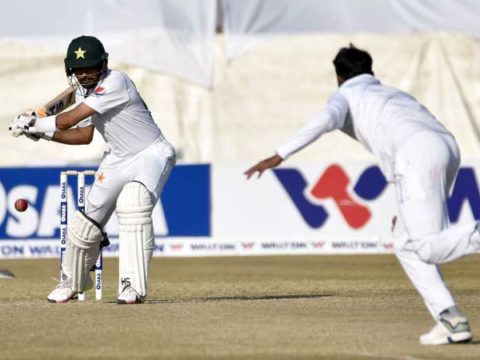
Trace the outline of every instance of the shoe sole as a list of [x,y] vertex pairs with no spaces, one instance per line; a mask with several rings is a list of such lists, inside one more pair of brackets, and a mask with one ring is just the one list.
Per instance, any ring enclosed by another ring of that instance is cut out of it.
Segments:
[[79,294],[76,294],[71,297],[67,299],[62,301],[56,301],[58,300],[49,299],[47,296],[47,301],[51,303],[65,304],[66,303],[70,301],[71,300],[76,300],[78,295]]
[[437,341],[429,342],[424,342],[420,341],[421,345],[433,346],[437,345],[458,344],[462,344],[470,342],[472,340],[472,336],[470,332],[463,332],[461,333],[453,334],[450,336],[439,339]]
[[58,301],[50,299],[47,298],[48,302],[52,303],[63,304],[67,303],[70,299],[71,301],[71,298],[63,301]]
[[122,305],[128,305],[139,304],[143,304],[143,301],[142,301],[138,299],[136,299],[136,300],[132,302],[128,302],[124,300],[121,300],[117,299],[116,302],[117,304]]
[[136,301],[131,302],[125,301],[127,300],[119,299],[117,298],[116,300],[117,304],[122,305],[142,304],[143,304],[145,300],[145,299],[140,298],[137,296],[135,300]]
[[467,332],[464,333],[454,334],[450,337],[448,337],[448,339],[449,343],[453,344],[458,343],[467,343],[471,341],[472,340],[472,336],[471,333]]

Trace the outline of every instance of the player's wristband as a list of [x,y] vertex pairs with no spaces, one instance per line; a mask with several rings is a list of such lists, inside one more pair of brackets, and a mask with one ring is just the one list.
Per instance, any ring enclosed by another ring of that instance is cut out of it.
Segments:
[[56,127],[56,115],[46,117],[42,118],[36,118],[34,126],[35,132],[41,132],[45,133],[54,132],[58,130]]

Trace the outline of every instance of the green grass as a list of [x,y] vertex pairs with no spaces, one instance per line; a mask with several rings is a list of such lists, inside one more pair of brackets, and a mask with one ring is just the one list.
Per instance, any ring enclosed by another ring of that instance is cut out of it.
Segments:
[[[87,301],[62,304],[49,304],[45,297],[56,284],[49,278],[58,278],[58,260],[1,260],[0,267],[12,270],[17,276],[11,280],[0,280],[0,359],[196,359],[201,358],[236,359],[480,359],[480,342],[466,345],[423,347],[418,344],[418,336],[432,327],[433,322],[419,297],[406,279],[393,255],[370,256],[306,256],[191,258],[155,258],[151,265],[149,300],[143,305],[115,305],[118,262],[114,259],[105,259],[105,279],[104,300],[96,303],[93,292],[87,293]],[[444,267],[445,276],[462,309],[470,319],[474,330],[480,329],[480,255],[475,255]]]

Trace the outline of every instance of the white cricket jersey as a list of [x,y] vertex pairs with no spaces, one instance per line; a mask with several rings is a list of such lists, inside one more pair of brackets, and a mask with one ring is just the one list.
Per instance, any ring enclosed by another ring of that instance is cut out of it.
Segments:
[[105,141],[110,147],[113,153],[119,157],[124,157],[136,154],[146,148],[157,139],[163,136],[130,78],[124,73],[112,70],[108,70],[108,75],[82,100],[85,104],[97,112],[91,118],[91,122],[94,126],[102,135]]
[[308,122],[287,142],[276,147],[277,154],[284,159],[316,140],[323,134],[334,130],[339,129],[360,142],[379,160],[381,168],[388,180],[393,180],[394,157],[397,150],[403,142],[415,133],[427,130],[446,134],[450,134],[448,130],[422,105],[412,96],[398,89],[382,85],[374,76],[367,74],[362,74],[345,81],[329,99],[326,106]]

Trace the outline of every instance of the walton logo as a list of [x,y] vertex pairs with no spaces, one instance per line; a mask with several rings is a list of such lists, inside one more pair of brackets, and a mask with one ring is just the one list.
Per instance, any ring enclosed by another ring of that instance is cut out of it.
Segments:
[[[367,207],[355,201],[350,192],[350,179],[346,172],[338,165],[331,165],[325,171],[314,185],[310,188],[309,192],[312,197],[319,200],[332,199],[340,211],[346,222],[353,228],[357,229],[362,227],[368,222],[371,217],[371,212]],[[320,228],[325,222],[329,215],[324,206],[312,202],[306,195],[305,191],[309,186],[300,172],[295,169],[275,169],[275,174],[304,219],[311,228]],[[377,198],[384,190],[387,184],[385,179],[378,167],[373,166],[366,169],[361,175],[353,188],[353,192],[361,198],[367,200],[371,200]]]
[[[295,169],[274,169],[275,174],[307,224],[313,228],[319,228],[324,224],[329,215],[323,206],[313,202],[305,195],[308,186],[311,197],[319,200],[332,199],[340,211],[346,222],[354,229],[358,229],[366,225],[372,215],[367,206],[354,201],[351,190],[361,199],[370,201],[379,197],[386,188],[387,183],[378,166],[367,167],[360,175],[355,185],[351,188],[351,180],[347,173],[338,165],[330,165],[311,188],[300,172]],[[469,205],[473,218],[479,221],[480,217],[480,195],[477,178],[474,169],[470,167],[460,168],[450,196],[447,202],[449,218],[452,223],[458,222],[465,203]]]

